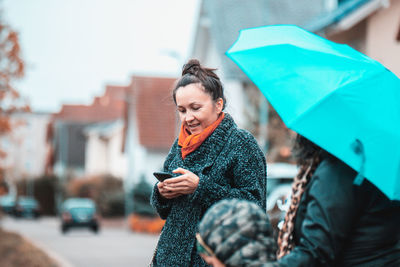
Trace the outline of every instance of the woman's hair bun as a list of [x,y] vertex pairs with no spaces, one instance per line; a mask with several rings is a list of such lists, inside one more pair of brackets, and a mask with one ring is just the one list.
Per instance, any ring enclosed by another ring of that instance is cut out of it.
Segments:
[[190,74],[193,75],[198,76],[198,74],[201,68],[200,62],[196,59],[190,59],[183,67],[182,72],[182,76],[186,74]]
[[177,82],[173,91],[173,98],[176,105],[176,92],[180,87],[184,87],[190,84],[200,84],[203,90],[211,96],[213,101],[216,101],[220,98],[222,98],[225,107],[226,100],[224,96],[222,83],[216,73],[215,74],[216,69],[209,68],[205,67],[200,64],[199,60],[195,59],[191,59],[182,67],[182,75]]

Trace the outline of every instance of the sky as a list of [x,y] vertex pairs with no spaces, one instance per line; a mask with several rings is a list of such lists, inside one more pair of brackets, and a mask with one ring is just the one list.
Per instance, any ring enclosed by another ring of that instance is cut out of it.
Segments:
[[199,0],[33,0],[0,0],[0,7],[5,20],[19,35],[23,58],[26,63],[26,73],[24,78],[15,84],[18,90],[27,100],[34,112],[58,112],[63,104],[90,104],[95,96],[103,95],[106,85],[128,85],[133,74],[178,77],[182,65],[188,57],[193,40],[195,23],[197,19]]

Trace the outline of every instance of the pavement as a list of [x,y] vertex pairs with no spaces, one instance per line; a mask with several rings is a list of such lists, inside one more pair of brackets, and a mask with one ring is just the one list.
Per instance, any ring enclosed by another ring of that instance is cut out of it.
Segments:
[[147,266],[151,258],[159,236],[132,232],[129,228],[127,219],[123,218],[101,218],[101,230],[97,235],[86,229],[78,229],[62,235],[60,231],[60,226],[58,218],[52,217],[44,217],[37,220],[32,220],[16,219],[8,217],[4,221],[4,229],[16,232],[20,234],[27,240],[42,250],[62,267],[84,267],[88,266],[105,267],[111,266],[116,267],[141,266]]

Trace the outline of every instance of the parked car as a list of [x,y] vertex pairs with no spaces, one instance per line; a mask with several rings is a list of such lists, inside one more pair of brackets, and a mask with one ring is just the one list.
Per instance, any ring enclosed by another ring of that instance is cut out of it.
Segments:
[[0,207],[1,209],[5,214],[14,215],[15,205],[15,196],[11,195],[0,196]]
[[17,217],[34,218],[38,218],[40,215],[40,207],[38,201],[32,197],[25,196],[21,196],[17,198],[15,205],[14,215]]
[[269,163],[267,166],[267,212],[270,218],[271,224],[275,231],[279,231],[279,226],[283,221],[287,210],[290,204],[291,190],[291,186],[293,179],[298,173],[298,168],[296,165],[285,163]]
[[81,227],[86,227],[90,228],[93,232],[97,233],[99,230],[99,221],[96,210],[96,206],[93,200],[86,198],[71,198],[64,201],[62,205],[61,216],[61,229],[62,233],[66,233],[70,228]]

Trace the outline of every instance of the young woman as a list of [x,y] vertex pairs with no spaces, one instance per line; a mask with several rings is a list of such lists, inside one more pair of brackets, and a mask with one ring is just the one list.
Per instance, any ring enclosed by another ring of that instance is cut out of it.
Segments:
[[196,251],[196,241],[195,236],[198,224],[203,215],[210,206],[220,200],[231,198],[247,199],[254,202],[265,209],[266,171],[266,160],[255,139],[249,132],[238,128],[230,115],[223,112],[226,103],[221,82],[213,69],[203,68],[197,60],[190,60],[183,68],[182,75],[173,91],[173,98],[182,124],[179,136],[173,145],[164,163],[164,172],[173,173],[175,177],[166,180],[155,185],[152,197],[152,204],[160,215],[166,222],[159,240],[152,263],[153,266],[207,266]]
[[277,255],[279,260],[272,266],[400,266],[400,201],[390,201],[382,192],[366,179],[360,186],[352,184],[358,173],[343,162],[300,135],[297,135],[295,151],[297,151],[298,163],[301,168],[293,183],[292,201],[285,218],[285,222],[279,234],[278,242],[279,250]]

